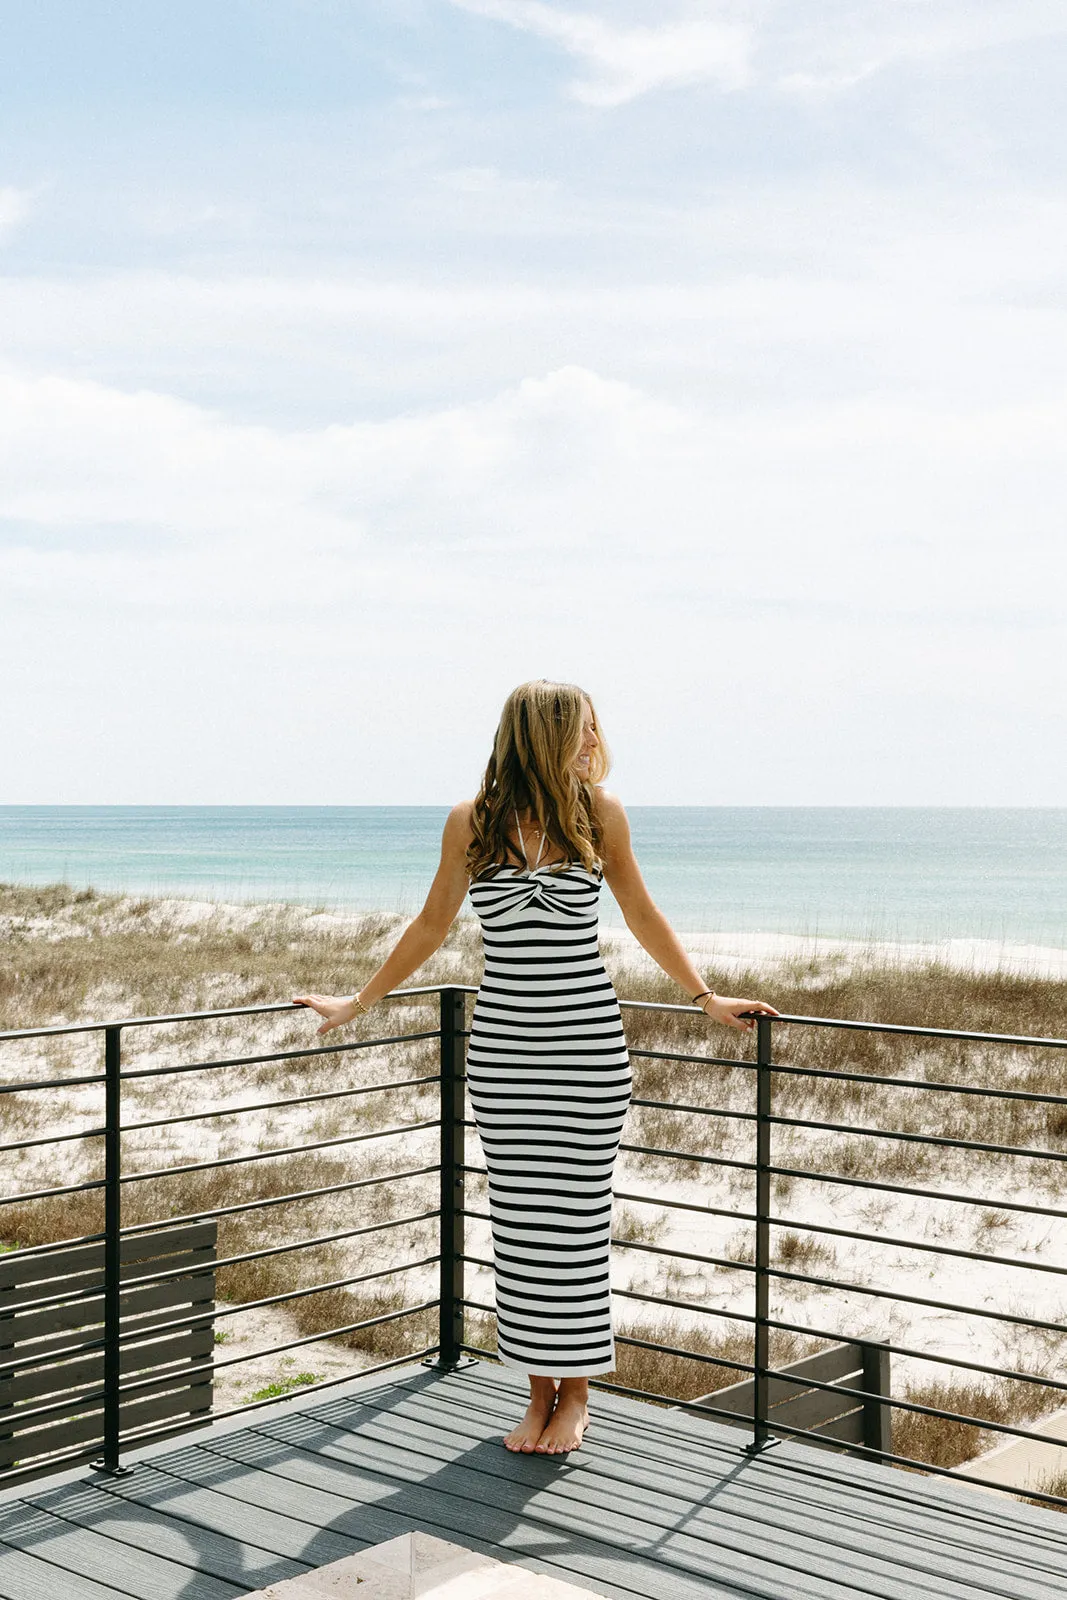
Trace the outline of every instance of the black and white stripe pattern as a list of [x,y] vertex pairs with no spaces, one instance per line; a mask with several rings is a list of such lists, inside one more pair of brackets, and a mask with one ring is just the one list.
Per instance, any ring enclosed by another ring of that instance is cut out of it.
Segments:
[[560,1377],[600,1374],[614,1368],[609,1279],[612,1174],[631,1091],[630,1066],[617,998],[602,962],[598,942],[599,877],[574,864],[560,871],[503,869],[470,885],[470,897],[484,929],[485,971],[475,1006],[468,1051],[468,1087],[488,1169],[495,1267],[499,1359],[527,1373]]

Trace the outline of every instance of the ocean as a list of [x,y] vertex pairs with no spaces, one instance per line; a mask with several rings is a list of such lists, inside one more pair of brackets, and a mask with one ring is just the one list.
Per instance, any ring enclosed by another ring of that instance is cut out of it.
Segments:
[[[680,931],[765,932],[900,942],[963,938],[1067,948],[1067,809],[633,807],[630,811],[635,850],[653,897]],[[54,807],[0,806],[0,881],[39,884],[58,882],[137,894],[249,901],[286,901],[338,909],[379,909],[409,913],[417,909],[433,875],[446,807]],[[623,921],[615,903],[606,895],[605,920],[611,926]]]

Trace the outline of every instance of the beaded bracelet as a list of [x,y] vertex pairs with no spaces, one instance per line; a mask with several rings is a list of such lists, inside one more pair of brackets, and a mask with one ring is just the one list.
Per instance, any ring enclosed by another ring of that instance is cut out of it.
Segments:
[[354,995],[352,999],[351,1003],[358,1008],[359,1013],[364,1015],[369,1014],[369,1008],[364,1005],[358,995]]

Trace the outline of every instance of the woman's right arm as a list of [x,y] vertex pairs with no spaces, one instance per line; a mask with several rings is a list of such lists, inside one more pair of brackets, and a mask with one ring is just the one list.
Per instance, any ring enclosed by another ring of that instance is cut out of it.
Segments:
[[[439,866],[423,908],[407,928],[386,960],[356,997],[364,1008],[368,1008],[407,979],[441,946],[462,904],[468,888],[466,853],[472,836],[471,823],[472,802],[465,802],[453,808],[445,824]],[[325,1020],[316,1032],[321,1035],[352,1020],[362,1012],[351,999],[311,994],[293,996],[295,1003],[305,1005],[318,1012]]]

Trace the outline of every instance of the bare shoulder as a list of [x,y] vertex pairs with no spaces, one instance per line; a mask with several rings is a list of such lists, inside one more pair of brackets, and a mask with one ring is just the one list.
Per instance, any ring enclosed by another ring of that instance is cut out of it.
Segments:
[[594,789],[597,818],[602,824],[621,823],[626,823],[626,813],[621,801],[616,794],[600,785]]
[[607,846],[629,840],[629,825],[626,813],[621,801],[616,794],[598,785],[595,790],[596,819]]
[[460,847],[465,851],[473,835],[472,821],[474,805],[473,799],[460,802],[452,807],[445,824],[443,842],[445,846]]

